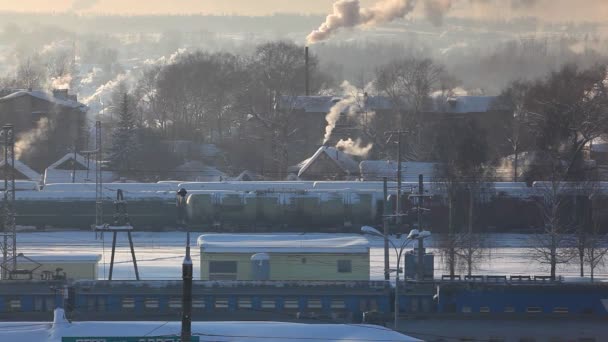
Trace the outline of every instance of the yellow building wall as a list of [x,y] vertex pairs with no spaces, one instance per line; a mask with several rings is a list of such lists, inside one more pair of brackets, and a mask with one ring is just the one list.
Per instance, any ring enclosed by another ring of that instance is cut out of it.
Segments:
[[[370,270],[369,253],[351,254],[315,254],[311,253],[299,254],[268,253],[270,257],[270,280],[353,280],[366,281],[370,279]],[[209,261],[237,261],[237,280],[252,280],[251,267],[251,254],[245,253],[207,253],[201,251],[200,263],[201,271],[200,269],[201,280],[209,280]],[[338,260],[351,260],[352,273],[338,273]]]
[[[97,280],[98,274],[98,263],[89,262],[85,263],[67,262],[63,263],[58,261],[59,262],[41,262],[42,266],[35,270],[33,274],[33,279],[41,279],[42,271],[49,271],[55,274],[57,268],[62,268],[61,275],[65,271],[67,279],[82,280]],[[31,269],[37,266],[36,264],[28,263],[18,263],[17,267],[20,269]]]

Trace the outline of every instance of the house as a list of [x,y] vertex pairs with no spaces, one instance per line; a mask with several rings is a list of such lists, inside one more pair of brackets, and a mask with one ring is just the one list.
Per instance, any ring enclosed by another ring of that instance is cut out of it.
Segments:
[[77,280],[97,280],[98,276],[98,264],[102,255],[27,255],[19,254],[17,257],[17,269],[28,270],[33,270],[33,280],[52,280],[58,278]]
[[307,234],[203,234],[197,240],[200,251],[201,280],[306,280],[333,281],[337,280],[366,281],[370,278],[369,247],[368,240],[360,235]]
[[351,155],[345,153],[334,147],[328,146],[321,146],[312,156],[289,168],[288,173],[297,174],[298,178],[305,180],[350,180],[358,178],[359,174],[359,168],[358,164]]
[[[488,143],[493,146],[503,145],[506,138],[505,128],[513,117],[509,109],[499,104],[496,96],[442,96],[431,96],[420,113],[423,122],[421,136],[433,139],[437,126],[446,120],[475,120],[480,128],[488,133]],[[340,140],[355,139],[361,138],[364,145],[368,144],[364,130],[380,133],[393,130],[399,126],[399,113],[404,109],[395,107],[391,98],[383,96],[369,96],[365,94],[354,101],[354,104],[344,109],[334,127],[328,144],[334,146]],[[289,147],[290,156],[303,158],[304,148],[308,145],[300,143],[319,144],[323,141],[327,124],[326,117],[332,107],[345,99],[335,96],[283,96],[278,105],[279,110],[288,112],[293,126],[293,133],[290,138],[292,142]],[[357,113],[356,118],[351,114]]]
[[[396,181],[397,179],[398,164],[396,161],[382,160],[366,160],[359,164],[362,181],[381,181],[385,177],[389,181]],[[423,175],[423,179],[426,181],[432,181],[435,177],[435,170],[438,164],[433,162],[401,162],[402,172],[401,177],[403,182],[418,182],[419,175]]]
[[219,182],[227,179],[228,177],[225,173],[214,167],[207,165],[201,161],[188,161],[176,167],[169,172],[169,178],[174,179],[178,179],[185,182]]
[[[32,169],[26,164],[19,160],[15,160],[14,165],[13,174],[16,180],[28,180],[37,182],[41,182],[41,175],[37,172]],[[0,179],[5,179],[5,162],[3,159],[0,163]]]
[[21,154],[23,160],[37,170],[42,170],[53,161],[75,147],[80,150],[84,148],[86,139],[86,115],[88,107],[77,101],[76,95],[70,95],[66,89],[57,89],[50,93],[39,90],[13,90],[2,93],[9,93],[0,98],[0,125],[10,124],[14,126],[17,152]]
[[[96,179],[96,161],[92,158],[87,158],[77,153],[68,153],[45,169],[43,184],[62,183],[95,183]],[[110,171],[102,171],[102,180],[105,184],[113,181],[117,178],[115,173]]]

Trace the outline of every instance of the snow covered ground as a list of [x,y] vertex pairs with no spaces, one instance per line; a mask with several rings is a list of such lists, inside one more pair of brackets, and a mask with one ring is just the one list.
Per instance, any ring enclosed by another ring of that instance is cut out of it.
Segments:
[[[103,240],[96,240],[94,232],[72,231],[64,232],[23,232],[18,234],[18,251],[26,255],[55,255],[98,254],[102,256],[99,266],[99,276],[102,280],[108,276],[112,235],[106,233]],[[141,279],[181,279],[181,263],[184,255],[185,233],[179,232],[134,232],[133,236]],[[486,275],[547,275],[547,266],[530,259],[530,237],[520,234],[492,234],[489,239],[492,247],[487,249],[489,258],[483,262],[475,273]],[[135,279],[126,233],[119,233],[114,274],[114,279]],[[383,278],[383,242],[381,238],[370,237],[371,248],[371,279],[378,280]],[[575,260],[572,264],[558,266],[558,274],[570,280],[578,280],[579,270]],[[194,272],[195,279],[199,279],[199,254],[195,239],[200,235],[196,233],[192,237]],[[435,276],[439,277],[446,272],[443,267],[440,256],[435,257]],[[604,268],[596,271],[596,277],[608,281],[608,270]],[[434,241],[431,237],[424,242],[433,251]],[[395,253],[391,249],[390,256],[391,265],[395,265]]]
[[[393,341],[414,342],[419,340],[379,326],[347,324],[310,324],[271,322],[192,322],[192,335],[199,337],[200,341],[349,341]],[[170,337],[179,336],[181,323],[177,322],[77,322],[71,323],[57,316],[63,317],[62,309],[56,309],[54,322],[0,323],[0,341],[39,342],[61,342],[63,337],[114,337],[147,336],[145,340],[168,341]],[[91,341],[103,341],[98,338]],[[161,339],[154,339],[154,337],[164,337]]]

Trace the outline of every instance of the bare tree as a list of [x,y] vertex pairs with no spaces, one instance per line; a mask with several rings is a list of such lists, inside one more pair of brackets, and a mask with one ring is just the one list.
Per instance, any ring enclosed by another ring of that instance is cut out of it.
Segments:
[[16,77],[18,85],[24,88],[29,89],[41,88],[46,82],[46,74],[43,66],[39,63],[35,57],[28,57],[20,63],[17,69]]
[[407,155],[409,159],[418,160],[430,151],[423,144],[423,122],[422,114],[429,104],[432,91],[440,88],[444,68],[430,59],[410,58],[392,62],[378,69],[376,77],[376,86],[380,92],[389,97],[397,120],[395,124],[403,130],[412,132],[409,136]]
[[549,265],[551,278],[555,280],[557,266],[561,264],[565,264],[569,262],[575,257],[571,250],[573,242],[571,236],[574,231],[573,223],[568,216],[564,214],[565,200],[567,187],[558,178],[552,181],[537,185],[539,199],[538,203],[540,211],[543,217],[544,225],[541,231],[531,236],[532,250],[530,254],[531,258],[544,265]]
[[444,188],[447,195],[448,215],[448,234],[440,241],[443,258],[450,271],[452,277],[457,267],[464,268],[469,276],[479,263],[486,258],[487,247],[483,235],[475,229],[475,214],[484,199],[484,194],[487,190],[488,170],[487,162],[489,158],[485,138],[485,134],[474,121],[455,123],[445,123],[439,127],[435,144],[435,159],[441,162],[435,171],[435,180],[440,188]]
[[[251,115],[265,128],[266,140],[270,142],[270,148],[274,157],[275,173],[278,178],[283,178],[287,170],[289,159],[289,150],[288,143],[298,129],[294,124],[293,115],[298,95],[304,93],[305,63],[303,48],[292,43],[280,41],[262,44],[257,47],[247,68],[252,72],[246,90],[243,95],[246,115]],[[311,55],[309,63],[309,71],[312,75],[317,71],[318,59]]]
[[525,101],[527,93],[530,87],[529,84],[522,82],[514,82],[502,93],[498,100],[497,105],[502,107],[511,109],[513,113],[513,117],[508,120],[505,129],[507,133],[506,138],[509,151],[513,157],[513,167],[512,182],[519,182],[519,175],[522,171],[519,166],[520,166],[519,160],[521,152],[525,151],[531,144],[530,118],[525,108]]
[[590,234],[586,238],[584,259],[588,266],[590,271],[591,282],[594,282],[595,270],[598,268],[605,265],[605,260],[608,253],[608,235],[601,233],[598,221],[593,221],[593,228]]

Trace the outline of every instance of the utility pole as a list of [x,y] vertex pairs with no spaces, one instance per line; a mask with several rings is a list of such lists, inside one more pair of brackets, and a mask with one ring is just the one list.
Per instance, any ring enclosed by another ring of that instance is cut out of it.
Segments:
[[387,177],[383,177],[383,188],[384,192],[383,203],[384,203],[383,208],[383,216],[382,221],[383,219],[384,251],[384,270],[385,280],[390,280],[390,271],[389,248],[389,242],[388,238],[390,231],[389,233],[388,216],[387,218],[388,212],[387,208],[388,202],[388,190]]
[[14,141],[14,131],[12,125],[5,125],[0,132],[1,142],[4,149],[4,168],[3,173],[4,183],[3,210],[4,217],[1,246],[2,252],[2,279],[5,280],[10,278],[11,273],[17,269],[17,259],[16,228],[14,207],[15,197],[15,177],[14,170],[15,164]]
[[391,131],[384,133],[389,135],[389,141],[391,140],[392,136],[396,134],[397,136],[398,153],[397,158],[397,192],[395,213],[396,219],[396,224],[400,225],[402,221],[401,216],[401,200],[402,178],[402,135],[410,132],[402,130],[398,130],[396,131]]
[[72,175],[72,183],[75,183],[76,175],[76,169],[77,151],[77,146],[75,142],[73,149]]
[[191,342],[191,327],[192,319],[191,315],[192,307],[192,291],[193,271],[193,267],[190,252],[190,231],[187,232],[186,255],[182,264],[182,278],[183,282],[182,303],[182,315],[181,338],[181,342]]
[[[423,175],[420,173],[418,183],[419,183],[418,190],[419,195],[417,201],[417,219],[418,225],[417,229],[422,232],[422,210],[421,205],[423,200],[424,192]],[[423,238],[419,238],[418,241],[418,264],[417,262],[418,270],[417,268],[418,273],[417,275],[418,281],[424,281],[424,255]]]

